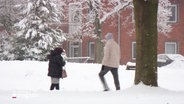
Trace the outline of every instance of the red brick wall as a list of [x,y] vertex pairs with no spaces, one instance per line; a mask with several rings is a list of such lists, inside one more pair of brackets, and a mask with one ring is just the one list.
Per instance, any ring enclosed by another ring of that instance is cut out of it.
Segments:
[[[171,24],[173,28],[171,32],[166,34],[158,34],[158,53],[165,53],[165,42],[177,42],[178,46],[178,53],[184,55],[184,14],[181,12],[184,11],[184,1],[180,0],[173,0],[173,3],[177,4],[178,8],[178,21],[175,23],[173,23]],[[132,42],[135,41],[136,41],[134,29],[131,28],[133,28],[132,17],[126,17],[130,15],[131,15],[132,11],[130,10],[126,10],[121,13],[121,39],[120,43],[121,51],[121,64],[125,64],[129,61],[136,61],[132,59]],[[105,34],[108,32],[111,32],[115,34],[115,39],[117,42],[117,26],[113,26],[109,25],[113,22],[117,23],[118,18],[116,17],[118,16],[113,16],[115,17],[111,17],[111,19],[109,19],[103,24],[102,33]]]
[[[126,11],[122,11],[120,14],[121,16],[120,27],[121,25],[120,32],[120,39],[121,57],[121,64],[125,64],[129,61],[136,61],[132,59],[132,42],[136,42],[135,31],[133,28],[132,14],[132,10],[130,9],[126,9]],[[158,36],[158,53],[164,53],[165,51],[165,42],[177,42],[178,44],[178,53],[184,55],[184,16],[183,12],[184,10],[184,0],[172,0],[172,4],[173,3],[177,4],[178,8],[178,19],[177,23],[172,23],[173,28],[171,32],[163,35],[159,33]],[[111,32],[114,34],[115,41],[118,42],[118,17],[116,13],[115,15],[110,17],[105,21],[103,22],[102,26],[102,30],[103,38],[106,33]],[[83,42],[82,43],[82,56],[88,56],[88,42],[91,41],[90,38],[84,38]]]
[[160,34],[159,33],[158,44],[158,53],[164,53],[165,51],[165,42],[177,42],[178,46],[178,53],[184,55],[184,27],[183,29],[184,25],[184,13],[183,15],[184,7],[184,1],[182,0],[172,0],[173,2],[173,3],[177,4],[178,10],[178,19],[176,23],[170,23],[172,24],[172,28],[173,28],[171,32],[167,34],[164,35]]

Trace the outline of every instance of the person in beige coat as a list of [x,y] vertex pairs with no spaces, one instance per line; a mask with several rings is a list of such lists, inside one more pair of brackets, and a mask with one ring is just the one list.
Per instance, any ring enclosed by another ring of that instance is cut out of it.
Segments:
[[104,49],[104,56],[102,62],[102,66],[101,70],[99,74],[100,79],[104,88],[104,91],[109,91],[109,88],[104,77],[105,74],[107,74],[107,72],[111,71],[112,74],[114,79],[114,83],[116,88],[116,90],[120,90],[120,87],[118,73],[118,69],[120,62],[120,49],[119,45],[115,42],[113,38],[113,34],[111,33],[107,33],[107,35],[105,37],[106,43]]

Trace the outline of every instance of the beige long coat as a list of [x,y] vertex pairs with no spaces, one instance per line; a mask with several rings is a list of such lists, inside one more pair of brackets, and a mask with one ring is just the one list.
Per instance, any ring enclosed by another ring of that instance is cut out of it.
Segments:
[[111,67],[118,68],[120,63],[120,48],[118,44],[112,39],[110,39],[110,41],[109,39],[105,45],[104,50],[104,56],[102,61],[102,65],[108,66]]

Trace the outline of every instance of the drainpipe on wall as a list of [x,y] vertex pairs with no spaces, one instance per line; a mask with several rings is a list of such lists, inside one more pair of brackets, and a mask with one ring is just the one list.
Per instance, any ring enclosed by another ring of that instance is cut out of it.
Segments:
[[[121,19],[120,10],[118,13],[118,43],[120,47],[121,48],[121,43],[120,45],[121,41]],[[120,62],[120,64],[122,60],[121,58]],[[121,51],[121,53],[122,53],[122,52]],[[120,49],[120,50],[121,50],[121,49]]]
[[118,43],[120,46],[121,40],[121,38],[120,40],[121,36],[121,19],[120,12],[118,12]]

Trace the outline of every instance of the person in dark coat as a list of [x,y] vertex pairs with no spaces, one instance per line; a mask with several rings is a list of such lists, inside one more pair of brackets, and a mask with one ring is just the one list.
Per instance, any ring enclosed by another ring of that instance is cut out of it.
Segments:
[[48,76],[52,77],[51,78],[51,83],[50,90],[54,90],[55,87],[57,91],[58,89],[59,91],[59,81],[61,77],[62,79],[62,73],[63,67],[64,67],[66,63],[61,55],[63,51],[63,49],[61,48],[55,48],[55,49],[51,51],[49,55],[47,56],[49,60]]

